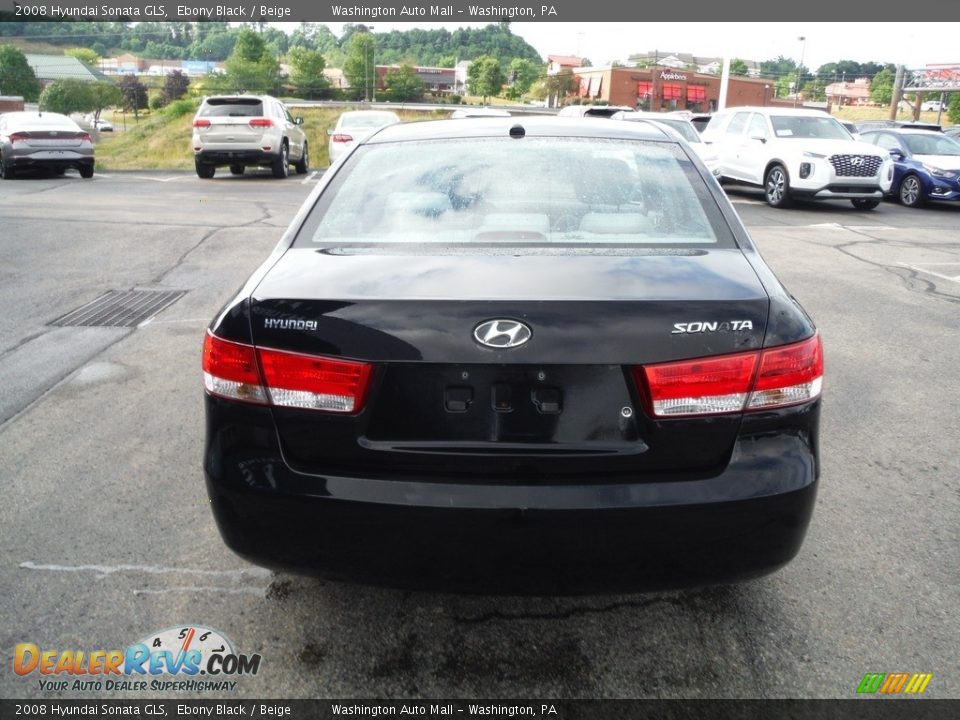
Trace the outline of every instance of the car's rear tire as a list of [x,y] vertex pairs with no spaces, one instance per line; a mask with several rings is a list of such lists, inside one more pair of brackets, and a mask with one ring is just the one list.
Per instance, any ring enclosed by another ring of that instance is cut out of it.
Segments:
[[880,203],[880,201],[875,199],[867,199],[859,198],[857,199],[851,199],[851,203],[853,207],[859,210],[871,210],[877,207]]
[[916,175],[908,174],[901,182],[898,191],[898,198],[903,205],[908,207],[915,208],[921,206],[923,202],[922,186],[919,179]]
[[60,167],[58,167],[53,170],[54,175],[58,176],[62,176],[66,173],[66,168]]
[[790,190],[789,177],[785,168],[781,165],[777,164],[772,166],[767,172],[764,181],[764,189],[766,201],[771,207],[778,208],[784,208],[789,206],[791,201],[789,192]]
[[280,151],[278,156],[271,166],[273,177],[278,178],[286,178],[289,174],[289,152],[288,147],[285,143],[281,145]]
[[231,175],[239,176],[243,175],[245,171],[245,166],[241,164],[234,164],[229,167]]
[[79,168],[79,173],[81,177],[85,179],[89,179],[93,177],[94,173],[94,167],[91,163],[90,165],[81,165]]
[[216,169],[215,166],[197,161],[196,160],[195,165],[197,175],[202,179],[210,179],[214,177]]
[[5,179],[13,179],[15,172],[12,166],[8,165],[3,161],[2,157],[0,157],[0,180]]
[[298,174],[306,174],[309,170],[309,161],[308,144],[305,142],[303,146],[303,150],[301,158],[295,164],[295,169]]

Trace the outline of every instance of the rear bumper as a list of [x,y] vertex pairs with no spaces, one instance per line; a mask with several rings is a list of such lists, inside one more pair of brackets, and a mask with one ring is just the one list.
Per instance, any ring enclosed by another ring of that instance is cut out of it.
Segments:
[[195,159],[200,163],[217,166],[234,164],[253,165],[268,165],[273,163],[278,157],[277,153],[259,150],[206,150],[195,153]]
[[[725,470],[717,476],[696,480],[554,486],[462,484],[305,475],[291,471],[284,463],[272,429],[260,422],[269,418],[269,411],[253,407],[228,414],[232,421],[225,425],[220,401],[208,399],[208,438],[205,465],[207,487],[220,533],[232,550],[258,564],[373,584],[487,593],[601,593],[674,588],[737,581],[772,572],[791,560],[799,550],[814,508],[818,469],[816,447],[803,432],[741,437]],[[253,423],[235,422],[245,414]],[[808,411],[819,414],[818,403]]]
[[68,168],[95,167],[95,157],[82,155],[78,153],[70,152],[58,157],[51,157],[24,155],[12,157],[10,167],[18,170],[36,168]]

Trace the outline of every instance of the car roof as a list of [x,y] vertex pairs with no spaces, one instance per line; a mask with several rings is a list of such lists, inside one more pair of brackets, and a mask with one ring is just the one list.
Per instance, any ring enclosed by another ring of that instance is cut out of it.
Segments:
[[941,131],[930,128],[923,128],[905,127],[893,126],[895,127],[877,128],[873,128],[864,132],[863,134],[874,134],[882,132],[892,133],[900,135],[927,135],[940,136],[944,135]]
[[265,99],[277,99],[267,95],[235,94],[226,94],[224,95],[212,95],[204,98],[204,103],[213,100],[221,101],[240,100],[250,100],[261,101]]
[[16,111],[3,114],[4,120],[9,123],[33,123],[45,125],[55,125],[75,127],[79,128],[71,118],[65,115],[46,111]]
[[611,122],[607,119],[584,117],[529,116],[529,117],[451,119],[398,124],[387,126],[366,140],[365,144],[441,139],[510,137],[518,134],[522,137],[573,137],[627,139],[641,139],[677,142],[676,136],[650,123]]
[[736,106],[724,108],[723,113],[731,113],[745,111],[755,112],[767,115],[801,116],[808,117],[832,117],[830,114],[823,110],[811,108],[786,108],[771,106]]

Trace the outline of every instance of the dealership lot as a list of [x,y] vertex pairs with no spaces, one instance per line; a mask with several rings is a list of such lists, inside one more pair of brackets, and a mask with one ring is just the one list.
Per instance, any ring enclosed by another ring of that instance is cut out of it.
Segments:
[[[225,550],[212,521],[199,467],[203,424],[199,354],[203,330],[215,311],[268,253],[316,180],[316,175],[275,180],[260,174],[201,181],[187,173],[108,173],[85,182],[75,176],[17,180],[0,186],[0,366],[0,467],[7,482],[1,506],[0,644],[8,654],[18,642],[59,649],[106,650],[124,647],[164,628],[194,624],[221,630],[240,652],[262,654],[260,673],[240,679],[231,697],[851,697],[865,672],[933,672],[927,695],[959,698],[960,583],[960,433],[957,428],[960,304],[960,206],[910,210],[887,202],[872,212],[855,212],[848,203],[803,205],[791,210],[771,210],[756,191],[731,189],[731,197],[769,263],[813,317],[824,336],[827,363],[822,432],[824,470],[814,523],[799,557],[781,572],[750,584],[681,593],[583,598],[485,598],[412,593],[323,582],[256,569]],[[110,290],[186,291],[175,303],[141,327],[54,327],[48,323]],[[8,658],[0,679],[2,697],[83,696],[41,691],[36,676],[14,675]]]

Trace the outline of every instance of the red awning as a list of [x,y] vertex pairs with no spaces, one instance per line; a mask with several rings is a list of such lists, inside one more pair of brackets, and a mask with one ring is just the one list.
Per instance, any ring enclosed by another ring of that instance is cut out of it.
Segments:
[[648,97],[652,94],[653,88],[652,82],[638,82],[637,89],[637,93],[638,97]]
[[694,102],[703,102],[706,98],[706,88],[702,86],[687,86],[687,100]]
[[682,86],[671,84],[663,84],[663,99],[668,100],[679,100],[682,96]]

